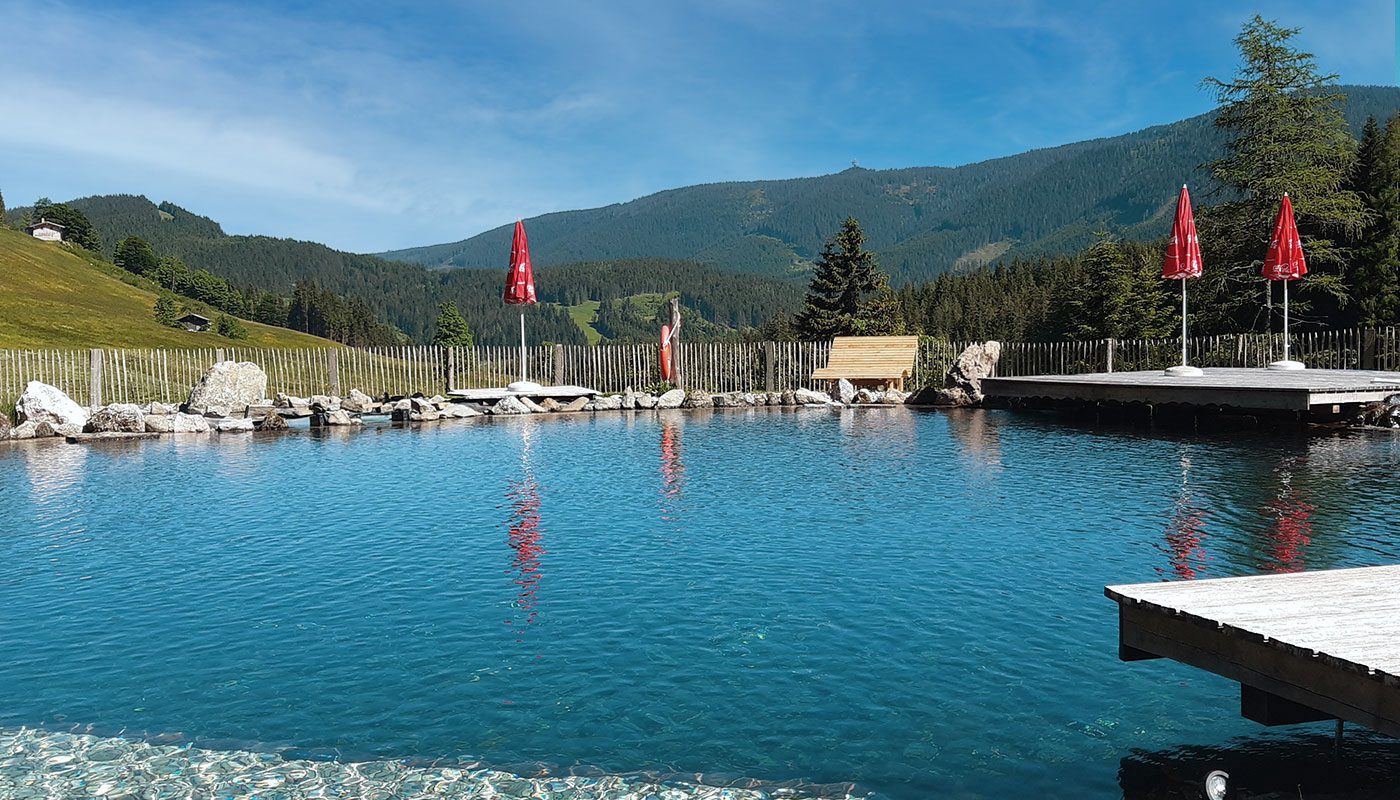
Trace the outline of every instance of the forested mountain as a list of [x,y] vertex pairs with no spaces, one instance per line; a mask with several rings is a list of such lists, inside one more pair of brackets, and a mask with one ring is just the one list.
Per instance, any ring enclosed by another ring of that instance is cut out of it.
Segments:
[[[1147,240],[1167,234],[1177,187],[1186,181],[1201,204],[1213,202],[1208,172],[1200,166],[1224,155],[1226,138],[1213,124],[1213,113],[1116,137],[1080,142],[954,168],[926,167],[875,171],[853,167],[837,174],[803,179],[709,184],[676,189],[601,208],[548,214],[528,220],[535,266],[645,256],[706,262],[726,271],[778,275],[803,270],[848,215],[859,219],[880,262],[898,284],[931,278],[954,267],[969,268],[1000,258],[1060,255],[1079,251],[1091,244],[1096,231],[1109,230],[1129,240]],[[462,241],[384,253],[384,257],[427,265],[497,269],[510,244],[511,226],[503,226]],[[1354,133],[1370,114],[1384,120],[1400,108],[1400,87],[1352,87],[1341,89],[1349,96],[1345,115]]]
[[[417,342],[429,341],[440,303],[455,303],[467,320],[479,344],[518,342],[518,307],[505,307],[500,299],[510,244],[495,256],[497,270],[441,271],[366,255],[345,253],[316,243],[267,237],[227,235],[217,222],[167,202],[158,205],[139,195],[113,195],[82,198],[65,204],[83,212],[97,232],[100,247],[108,257],[114,256],[118,242],[135,235],[150,243],[156,256],[178,256],[193,270],[207,270],[243,291],[264,290],[286,298],[305,282],[366,305],[379,319],[393,324]],[[686,306],[720,327],[735,328],[759,324],[779,310],[793,308],[801,299],[801,286],[788,281],[720,272],[702,264],[650,258],[572,264],[535,270],[540,306],[525,308],[532,340],[584,344],[583,334],[564,309],[557,307],[589,300],[608,301],[638,294],[680,292]],[[8,213],[17,224],[32,209],[18,206]]]

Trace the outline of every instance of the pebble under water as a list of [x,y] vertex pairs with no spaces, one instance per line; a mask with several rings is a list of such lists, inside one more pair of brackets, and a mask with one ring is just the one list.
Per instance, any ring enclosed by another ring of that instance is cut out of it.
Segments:
[[185,436],[94,447],[27,441],[0,449],[0,797],[402,797],[934,797],[1189,797],[1206,769],[1229,766],[1238,785],[1264,792],[1345,780],[1394,785],[1400,765],[1390,741],[1354,732],[1339,764],[1324,724],[1269,730],[1240,719],[1235,684],[1167,661],[1118,662],[1116,606],[1101,594],[1105,584],[1388,563],[1400,560],[1393,502],[1400,439],[1387,435],[1182,434],[1078,425],[1031,413],[758,409],[491,419],[266,435]]

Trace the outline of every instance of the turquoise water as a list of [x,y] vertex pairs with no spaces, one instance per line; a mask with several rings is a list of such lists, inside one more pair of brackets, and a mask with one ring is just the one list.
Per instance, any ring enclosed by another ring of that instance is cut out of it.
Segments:
[[[467,757],[507,768],[541,764],[556,773],[578,770],[854,785],[884,798],[1111,795],[1155,791],[1176,765],[1249,759],[1262,775],[1326,740],[1327,725],[1269,732],[1238,718],[1235,685],[1167,662],[1118,663],[1115,604],[1101,596],[1104,584],[1393,562],[1400,557],[1393,502],[1400,438],[1220,435],[1210,438],[1061,424],[1052,418],[1007,412],[752,410],[504,419],[270,436],[178,437],[111,447],[0,445],[0,728],[36,727],[315,758],[357,759]],[[1373,766],[1390,754],[1386,746],[1359,736]]]

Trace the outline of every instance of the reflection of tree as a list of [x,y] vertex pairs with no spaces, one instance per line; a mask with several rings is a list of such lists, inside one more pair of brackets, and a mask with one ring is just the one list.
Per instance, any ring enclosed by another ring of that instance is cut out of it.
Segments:
[[682,458],[682,436],[680,426],[673,420],[667,419],[662,421],[661,442],[661,466],[662,484],[660,492],[662,496],[662,520],[675,521],[678,517],[678,507],[683,488],[685,467]]
[[1269,541],[1268,546],[1269,559],[1263,567],[1275,572],[1299,572],[1305,567],[1304,552],[1311,540],[1312,528],[1310,518],[1316,507],[1301,497],[1293,485],[1291,465],[1286,462],[1276,471],[1279,488],[1278,496],[1268,503],[1263,512],[1270,517]]
[[[1172,515],[1164,534],[1172,573],[1179,579],[1190,580],[1198,576],[1197,565],[1205,561],[1205,551],[1202,543],[1206,535],[1205,528],[1206,512],[1196,504],[1189,481],[1190,459],[1189,454],[1183,452],[1180,458],[1182,480],[1181,489],[1174,506]],[[1159,574],[1166,571],[1158,568]]]
[[517,592],[513,605],[524,617],[507,620],[507,624],[512,625],[517,634],[523,634],[524,626],[534,623],[538,612],[536,594],[541,574],[542,556],[546,554],[542,539],[541,506],[539,487],[529,464],[531,444],[529,424],[522,427],[523,436],[522,459],[523,470],[521,479],[511,482],[507,497],[512,507],[508,537],[508,544],[514,552],[510,571]]

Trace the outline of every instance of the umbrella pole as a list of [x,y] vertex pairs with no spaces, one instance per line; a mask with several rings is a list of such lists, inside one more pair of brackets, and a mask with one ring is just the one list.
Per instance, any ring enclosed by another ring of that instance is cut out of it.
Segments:
[[1182,365],[1187,365],[1187,300],[1186,279],[1184,276],[1181,280],[1182,298]]
[[521,344],[520,351],[520,381],[524,382],[527,378],[526,373],[526,350],[525,327],[525,316],[523,312],[520,315]]
[[1288,289],[1289,281],[1285,279],[1283,282],[1283,299],[1284,303],[1283,320],[1283,361],[1290,361],[1289,324],[1289,309]]

